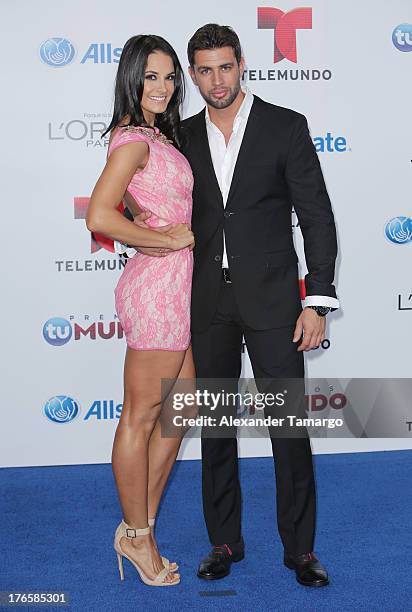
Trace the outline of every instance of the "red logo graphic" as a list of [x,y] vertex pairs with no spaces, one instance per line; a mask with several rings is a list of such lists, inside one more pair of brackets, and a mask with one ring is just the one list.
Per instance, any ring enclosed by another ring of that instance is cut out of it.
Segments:
[[280,62],[282,59],[286,58],[297,64],[296,35],[296,30],[301,29],[312,29],[312,8],[297,8],[285,13],[279,9],[268,7],[258,7],[258,29],[274,29],[274,63]]
[[[94,253],[103,248],[108,251],[114,253],[114,241],[100,234],[91,232],[91,253]],[[74,197],[74,219],[84,219],[86,218],[90,197]],[[123,213],[124,209],[123,201],[118,206],[118,210]]]

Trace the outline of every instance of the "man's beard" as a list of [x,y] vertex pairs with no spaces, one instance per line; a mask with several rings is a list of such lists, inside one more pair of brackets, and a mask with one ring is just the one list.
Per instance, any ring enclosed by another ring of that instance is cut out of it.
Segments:
[[229,97],[221,100],[216,100],[200,92],[203,98],[207,104],[216,109],[223,109],[229,107],[234,101],[238,95],[241,89],[240,80],[235,87],[230,90]]

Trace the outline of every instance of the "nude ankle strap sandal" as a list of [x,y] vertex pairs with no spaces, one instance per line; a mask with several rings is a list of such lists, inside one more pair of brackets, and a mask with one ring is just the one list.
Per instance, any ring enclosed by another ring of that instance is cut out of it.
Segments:
[[[170,572],[176,572],[179,568],[178,564],[175,562],[170,562],[167,558],[162,556],[161,558],[163,563],[164,567],[169,569]],[[148,523],[150,527],[154,527],[155,523],[155,518],[148,518]]]
[[153,580],[147,577],[138,564],[123,551],[120,545],[120,541],[122,537],[130,539],[136,538],[136,537],[150,534],[150,525],[142,529],[138,529],[131,527],[122,521],[116,530],[114,542],[114,547],[117,555],[119,571],[121,580],[124,580],[123,561],[123,557],[130,561],[137,571],[143,583],[150,586],[173,586],[179,584],[180,580],[179,576],[175,575],[175,579],[171,582],[164,582],[165,578],[169,573],[169,569],[165,567],[161,570]]

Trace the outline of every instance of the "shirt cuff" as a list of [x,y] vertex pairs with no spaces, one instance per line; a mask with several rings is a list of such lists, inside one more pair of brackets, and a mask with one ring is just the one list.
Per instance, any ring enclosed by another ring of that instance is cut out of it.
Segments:
[[128,258],[132,258],[137,252],[136,248],[130,247],[129,247],[125,244],[118,241],[114,240],[114,252],[120,255],[126,254]]
[[114,252],[118,254],[122,254],[126,253],[127,245],[124,244],[116,240],[114,240]]
[[310,295],[305,298],[302,305],[304,308],[308,306],[320,306],[329,307],[335,309],[339,309],[339,300],[335,298],[327,296],[314,296]]

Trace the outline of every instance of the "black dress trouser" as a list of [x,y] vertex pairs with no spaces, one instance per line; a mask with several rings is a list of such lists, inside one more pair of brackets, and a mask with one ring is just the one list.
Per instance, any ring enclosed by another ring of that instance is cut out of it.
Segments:
[[[257,379],[276,379],[289,377],[303,380],[304,372],[303,353],[297,351],[297,345],[292,342],[294,327],[254,330],[244,324],[239,314],[231,284],[225,284],[223,280],[216,313],[210,326],[204,333],[192,333],[192,343],[197,378],[225,378],[238,379],[241,372],[242,337],[244,336],[258,389]],[[316,508],[315,486],[310,441],[308,437],[278,437],[269,429],[275,466],[277,518],[279,532],[285,551],[291,555],[313,551]],[[241,493],[238,475],[237,437],[205,437],[202,433],[202,490],[204,515],[210,540],[213,545],[237,543],[241,540]]]

